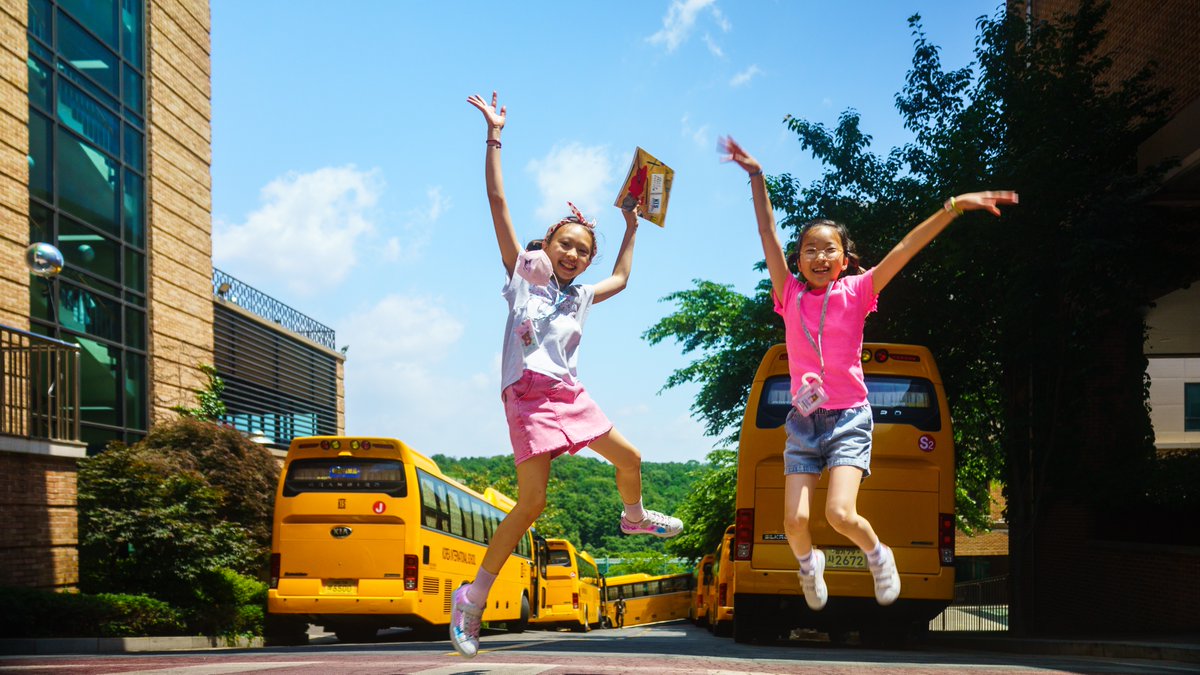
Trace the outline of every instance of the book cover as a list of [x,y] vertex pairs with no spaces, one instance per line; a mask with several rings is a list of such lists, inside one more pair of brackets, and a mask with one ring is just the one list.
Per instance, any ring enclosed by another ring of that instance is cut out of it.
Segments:
[[635,205],[640,205],[640,217],[663,228],[667,210],[668,202],[674,174],[673,170],[640,147],[637,147],[628,173],[614,205],[628,210]]

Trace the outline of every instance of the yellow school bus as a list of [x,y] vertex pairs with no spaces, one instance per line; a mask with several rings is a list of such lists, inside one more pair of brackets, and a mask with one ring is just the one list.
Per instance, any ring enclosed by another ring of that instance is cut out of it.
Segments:
[[708,589],[712,582],[714,554],[710,553],[704,555],[698,563],[694,574],[692,600],[692,604],[689,610],[689,619],[698,626],[707,626]]
[[[275,501],[267,610],[268,640],[274,643],[302,641],[302,629],[311,621],[335,633],[341,641],[370,641],[380,628],[409,627],[432,639],[447,638],[452,592],[474,577],[494,530],[515,502],[490,488],[482,495],[444,475],[433,461],[396,439],[365,437],[303,437],[292,440],[282,471]],[[519,632],[525,629],[531,610],[532,534],[527,532],[503,566],[493,586],[482,620],[506,623],[509,630]]]
[[788,545],[783,529],[785,418],[791,408],[790,380],[785,345],[772,346],[759,365],[748,399],[739,441],[734,548],[734,639],[739,642],[776,639],[799,627],[825,631],[835,638],[857,630],[866,641],[895,638],[926,629],[930,620],[948,606],[954,595],[954,533],[955,465],[950,413],[939,372],[928,348],[901,344],[866,343],[862,351],[863,368],[874,419],[871,476],[862,483],[857,502],[859,512],[870,521],[881,540],[892,548],[902,583],[901,595],[893,605],[880,608],[873,596],[873,580],[861,550],[830,527],[824,516],[828,475],[825,471],[813,496],[810,525],[815,546],[826,552],[827,607],[815,613],[806,606],[797,577],[798,564]]
[[651,575],[640,573],[608,577],[605,581],[606,615],[608,626],[621,627],[622,623],[617,616],[617,602],[622,599],[625,604],[623,627],[688,618],[693,588],[693,575],[685,572],[681,574],[663,575]]
[[708,629],[716,635],[726,637],[732,633],[734,622],[734,613],[733,600],[736,588],[735,583],[733,557],[733,548],[734,526],[732,525],[726,529],[718,549],[713,555],[712,582],[709,586],[709,592],[707,601],[708,607],[706,622]]
[[603,581],[594,558],[586,552],[577,550],[573,544],[565,539],[547,538],[546,543],[546,561],[544,579],[540,585],[540,597],[535,599],[536,609],[530,623],[536,627],[555,629],[565,626],[579,632],[589,631],[594,624],[599,624],[602,618],[601,585]]

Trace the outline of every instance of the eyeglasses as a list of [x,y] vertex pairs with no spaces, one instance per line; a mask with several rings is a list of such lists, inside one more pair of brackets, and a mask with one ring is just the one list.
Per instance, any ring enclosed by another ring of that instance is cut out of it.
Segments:
[[821,250],[814,248],[807,248],[802,251],[801,254],[805,259],[813,260],[819,257],[823,257],[827,259],[835,259],[842,253],[841,249],[834,247],[831,247]]

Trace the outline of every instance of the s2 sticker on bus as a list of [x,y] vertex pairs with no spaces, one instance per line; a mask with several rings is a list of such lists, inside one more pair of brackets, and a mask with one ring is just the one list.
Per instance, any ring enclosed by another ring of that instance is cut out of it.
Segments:
[[931,452],[936,448],[936,440],[930,434],[923,434],[918,441],[918,446],[921,451],[926,452]]

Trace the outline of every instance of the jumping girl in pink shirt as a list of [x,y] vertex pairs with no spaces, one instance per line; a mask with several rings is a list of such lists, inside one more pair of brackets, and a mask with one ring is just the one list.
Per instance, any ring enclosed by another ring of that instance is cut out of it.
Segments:
[[681,520],[643,508],[639,451],[617,431],[579,382],[575,369],[583,325],[593,303],[602,302],[624,290],[631,270],[638,213],[634,210],[624,211],[625,232],[611,276],[593,285],[573,283],[592,263],[597,250],[593,223],[570,204],[571,214],[548,227],[540,250],[521,250],[504,196],[500,157],[501,133],[506,121],[506,109],[498,106],[495,91],[489,103],[476,94],[467,101],[481,111],[487,124],[485,178],[492,218],[507,279],[502,293],[510,306],[502,355],[501,389],[515,458],[518,487],[516,505],[495,530],[474,581],[454,592],[449,636],[458,653],[471,658],[477,653],[481,618],[492,582],[523,535],[543,511],[552,457],[589,447],[615,466],[617,488],[625,507],[618,526],[623,533],[673,537],[682,531]]
[[799,576],[806,602],[814,611],[824,608],[829,594],[823,577],[825,554],[813,548],[809,526],[811,497],[823,469],[829,468],[826,513],[830,526],[866,552],[879,605],[890,605],[899,596],[901,583],[891,549],[881,542],[869,522],[855,510],[860,481],[869,476],[873,421],[861,364],[862,337],[866,315],[875,310],[878,294],[924,246],[933,240],[956,217],[969,210],[986,210],[999,217],[999,205],[1017,204],[1017,194],[1008,191],[971,193],[949,198],[942,209],[915,227],[876,267],[863,271],[846,227],[829,220],[812,220],[802,228],[793,259],[803,278],[802,282],[791,274],[780,243],[761,165],[730,138],[722,139],[723,160],[735,162],[749,174],[759,232],[772,284],[775,311],[783,317],[794,405],[786,420],[784,528],[790,546],[799,563]]

